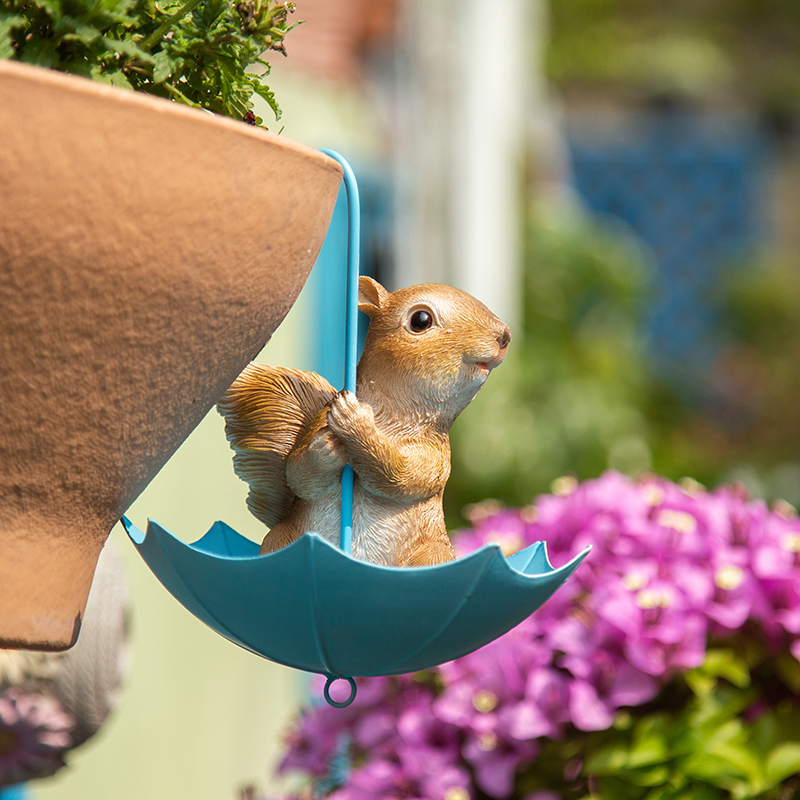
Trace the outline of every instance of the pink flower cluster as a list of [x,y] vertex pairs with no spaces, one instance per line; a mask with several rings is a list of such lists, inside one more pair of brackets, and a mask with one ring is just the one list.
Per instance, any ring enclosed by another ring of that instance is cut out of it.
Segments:
[[74,721],[53,698],[42,694],[26,692],[13,686],[0,694],[0,787],[50,775],[64,765],[63,755],[72,743],[70,732],[74,725]]
[[[495,799],[511,796],[516,773],[536,760],[539,737],[560,738],[571,724],[583,732],[608,728],[620,708],[649,702],[674,675],[703,664],[708,643],[743,630],[800,659],[800,522],[788,506],[770,511],[762,501],[750,502],[741,489],[726,487],[709,493],[689,480],[679,485],[654,477],[635,481],[613,471],[583,484],[565,478],[556,483],[556,493],[538,498],[535,506],[525,509],[476,510],[472,527],[455,540],[461,554],[495,541],[507,555],[538,540],[546,541],[551,562],[560,566],[590,544],[593,552],[572,577],[538,612],[500,639],[474,653],[440,667],[434,674],[360,680],[356,703],[342,711],[318,705],[304,714],[291,734],[282,770],[301,769],[317,780],[330,781],[334,800],[376,800],[380,798],[432,798],[468,800],[477,788]],[[331,766],[343,746],[356,757],[346,774],[332,775]]]

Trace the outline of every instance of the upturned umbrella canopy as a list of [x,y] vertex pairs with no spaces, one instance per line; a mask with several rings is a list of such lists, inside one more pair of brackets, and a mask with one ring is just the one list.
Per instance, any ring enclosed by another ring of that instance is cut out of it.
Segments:
[[339,677],[391,675],[421,670],[462,656],[501,636],[540,607],[581,564],[589,548],[556,570],[548,561],[545,544],[540,541],[505,559],[498,545],[487,545],[465,557],[439,565],[410,568],[388,567],[354,559],[314,533],[307,533],[287,547],[269,555],[258,555],[258,546],[222,522],[216,522],[204,537],[192,545],[185,544],[151,520],[145,535],[124,517],[123,524],[143,559],[169,592],[200,620],[231,641],[270,660],[299,669]]

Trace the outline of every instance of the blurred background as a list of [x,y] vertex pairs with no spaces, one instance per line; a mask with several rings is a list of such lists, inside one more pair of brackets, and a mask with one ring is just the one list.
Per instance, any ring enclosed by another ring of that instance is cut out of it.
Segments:
[[[800,504],[800,290],[800,5],[779,0],[512,0],[298,0],[295,19],[307,20],[286,38],[287,59],[274,54],[270,81],[284,114],[274,125],[266,108],[257,110],[273,131],[313,146],[336,148],[353,163],[363,192],[363,268],[391,289],[422,281],[449,282],[477,296],[512,326],[513,340],[508,359],[453,428],[453,474],[445,497],[449,524],[462,525],[466,508],[489,498],[522,506],[567,472],[586,480],[611,467],[633,475],[648,471],[711,485],[740,480],[756,496]],[[254,658],[208,631],[165,593],[118,530],[113,533],[129,583],[130,662],[119,703],[101,732],[72,756],[55,777],[26,786],[34,800],[165,799],[230,800],[249,785],[278,790],[272,775],[283,729],[307,695],[305,676]],[[186,540],[196,540],[217,518],[259,541],[264,533],[245,509],[246,486],[234,476],[221,418],[213,411],[128,513],[141,528],[149,515]],[[344,206],[337,209],[320,263],[297,305],[258,360],[320,371],[339,384],[340,271],[337,256],[343,235]]]

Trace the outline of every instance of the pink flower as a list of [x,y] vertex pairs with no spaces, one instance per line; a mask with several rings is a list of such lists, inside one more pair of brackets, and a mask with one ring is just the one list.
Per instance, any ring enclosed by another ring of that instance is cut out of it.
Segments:
[[63,755],[72,743],[70,731],[75,722],[63,710],[56,700],[45,695],[25,693],[17,688],[11,688],[0,694],[0,786],[14,784],[34,778],[51,775],[64,765]]
[[538,790],[524,796],[523,800],[561,800],[560,795],[556,792],[548,790]]
[[[708,646],[742,630],[753,631],[764,645],[800,657],[800,519],[770,512],[762,501],[750,502],[740,489],[724,487],[708,493],[695,485],[681,486],[653,476],[637,482],[614,471],[536,501],[535,509],[501,509],[475,515],[473,527],[457,536],[456,547],[461,555],[496,541],[506,554],[538,541],[546,542],[551,563],[561,565],[591,543],[593,550],[586,562],[536,614],[490,645],[441,667],[422,681],[409,677],[360,680],[357,702],[343,711],[320,706],[305,714],[292,734],[283,767],[300,767],[317,779],[329,773],[331,760],[346,741],[357,766],[334,796],[339,800],[377,800],[381,798],[464,800],[479,791],[497,799],[511,796],[518,773],[536,761],[541,737],[560,738],[573,732],[608,729],[620,709],[649,703],[673,677],[703,664]],[[525,800],[559,800],[553,792],[537,791]]]
[[577,728],[587,731],[602,730],[610,727],[613,720],[613,715],[607,705],[601,700],[593,686],[585,681],[575,680],[570,683],[569,690],[569,707],[571,719]]
[[378,798],[386,798],[399,795],[408,796],[406,789],[411,788],[399,765],[387,760],[377,759],[368,762],[362,767],[351,772],[347,785],[333,793],[331,797],[337,800],[374,800]]

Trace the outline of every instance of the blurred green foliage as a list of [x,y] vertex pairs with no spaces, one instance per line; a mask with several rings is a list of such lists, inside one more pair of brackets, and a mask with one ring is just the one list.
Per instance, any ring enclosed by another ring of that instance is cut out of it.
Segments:
[[559,87],[609,88],[622,93],[699,95],[714,100],[729,92],[778,120],[800,110],[800,3],[784,0],[677,0],[667,3],[656,0],[551,0],[551,36],[546,67],[550,78]]
[[643,317],[649,300],[649,283],[655,267],[652,256],[627,228],[613,220],[578,215],[556,221],[531,220],[527,226],[522,327],[514,331],[507,361],[494,372],[470,407],[457,419],[451,433],[453,471],[445,494],[445,510],[450,527],[464,523],[464,508],[491,497],[510,505],[525,505],[566,472],[584,481],[611,467],[634,476],[648,470],[678,481],[686,476],[710,486],[737,479],[755,495],[800,504],[800,277],[789,263],[758,258],[727,269],[727,283],[719,288],[726,344],[702,388],[704,397],[689,399],[681,386],[671,385],[657,376],[648,358]]
[[610,220],[600,221],[579,217],[557,221],[530,221],[526,236],[522,330],[515,330],[507,358],[451,430],[453,471],[445,494],[446,513],[453,523],[464,506],[491,496],[513,505],[527,505],[535,493],[547,490],[552,480],[568,471],[582,479],[596,476],[610,466],[631,474],[652,467],[651,431],[646,412],[651,385],[641,331],[651,266],[648,254],[626,229]]
[[730,271],[725,293],[724,317],[732,335],[732,343],[720,361],[713,378],[727,413],[714,421],[717,430],[704,438],[717,441],[710,449],[716,450],[718,459],[734,465],[721,475],[740,479],[756,494],[772,499],[780,497],[800,506],[800,389],[800,275],[790,259],[760,256]]
[[277,119],[281,115],[274,96],[261,79],[269,72],[269,64],[261,56],[268,49],[284,52],[283,40],[290,28],[287,17],[295,5],[264,0],[189,0],[185,2],[145,0],[4,0],[0,8],[0,57],[80,75],[125,88],[138,90],[260,125],[262,121],[252,113],[252,95],[258,94],[268,101]]
[[788,800],[797,796],[800,784],[794,776],[800,771],[800,712],[792,701],[792,690],[788,684],[800,680],[800,665],[791,657],[780,663],[789,669],[784,676],[763,653],[738,654],[735,648],[709,650],[704,665],[673,681],[643,714],[619,713],[612,729],[587,734],[576,731],[562,741],[548,741],[536,767],[520,778],[522,794],[544,788],[557,791],[564,800],[708,800],[750,800]]
[[[700,387],[668,385],[651,372],[642,335],[650,257],[625,230],[587,219],[558,226],[532,222],[528,227],[524,331],[514,339],[507,364],[498,370],[454,430],[454,468],[445,505],[452,524],[465,504],[489,496],[523,505],[565,471],[586,479],[611,466],[632,474],[649,468],[676,481],[687,474],[708,485],[739,479],[756,495],[800,504],[800,278],[794,264],[757,254],[726,270],[726,283],[716,287],[715,301],[722,312],[721,356]],[[658,100],[693,101],[701,108],[737,106],[754,110],[779,134],[797,131],[800,118],[800,3],[781,0],[683,0],[550,0],[550,25],[546,64],[548,78],[567,97],[610,100],[618,109]]]

